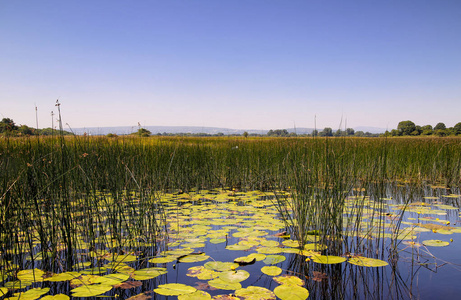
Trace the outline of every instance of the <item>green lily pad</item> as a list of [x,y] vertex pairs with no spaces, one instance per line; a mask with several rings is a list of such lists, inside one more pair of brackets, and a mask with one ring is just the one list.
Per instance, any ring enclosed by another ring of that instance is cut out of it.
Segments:
[[360,257],[356,257],[349,259],[348,262],[355,265],[367,267],[379,267],[386,266],[389,264],[388,263],[382,260],[372,258]]
[[155,257],[149,260],[150,263],[160,264],[172,262],[176,260],[178,258],[174,256],[167,256],[165,257]]
[[282,262],[286,260],[286,257],[282,255],[267,255],[267,257],[262,261],[266,264],[276,264]]
[[320,256],[315,255],[317,256],[312,256],[311,259],[314,262],[324,264],[336,264],[341,263],[346,261],[346,258],[338,256],[334,256],[318,255]]
[[319,251],[327,249],[327,246],[322,244],[314,243],[308,243],[310,244],[306,244],[304,247],[305,250],[310,250]]
[[169,284],[165,284],[159,285],[155,290],[154,288],[154,292],[161,295],[170,296],[178,296],[180,295],[193,293],[197,291],[197,289],[193,287],[187,285],[175,283],[171,283]]
[[213,238],[208,241],[213,244],[218,244],[226,242],[226,239],[224,238]]
[[63,281],[68,281],[79,277],[81,274],[77,272],[65,272],[63,273],[55,274],[52,276],[44,279],[44,281],[58,282]]
[[244,257],[239,257],[235,259],[234,258],[234,262],[239,264],[240,265],[246,265],[254,263],[256,260],[256,258],[255,257],[243,256]]
[[219,278],[226,282],[235,283],[237,283],[246,280],[250,275],[247,271],[241,270],[237,270],[239,271],[225,271],[220,273]]
[[424,246],[441,247],[448,246],[449,244],[449,242],[438,240],[426,240],[422,242]]
[[282,284],[282,285],[276,287],[274,290],[275,295],[282,300],[304,300],[308,298],[309,294],[309,293],[307,289],[299,286],[293,285]]
[[109,285],[115,285],[123,282],[129,279],[130,276],[126,274],[118,273],[113,273],[115,274],[111,274],[99,277],[93,282],[95,283],[99,283]]
[[236,296],[242,299],[249,300],[275,300],[276,298],[275,294],[271,291],[265,288],[256,286],[251,286],[242,289],[238,289],[234,292]]
[[241,288],[241,284],[237,282],[235,283],[227,282],[219,278],[218,278],[208,281],[208,284],[213,287],[218,289],[229,290],[237,290]]
[[257,262],[258,261],[263,261],[266,257],[266,255],[265,254],[257,253],[252,253],[247,256],[249,258],[255,258]]
[[300,247],[300,245],[299,241],[295,240],[286,240],[282,242],[283,245],[287,247],[298,248]]
[[300,286],[304,285],[304,281],[301,279],[295,276],[286,275],[284,276],[275,277],[272,279],[278,283],[283,285],[287,285]]
[[167,273],[167,268],[153,267],[151,268],[146,268],[134,271],[132,278],[136,280],[147,280],[152,279],[161,275],[163,275]]
[[236,244],[232,244],[234,245],[229,245],[224,249],[230,250],[243,251],[248,250],[252,248],[252,246],[248,245]]
[[15,293],[12,297],[6,298],[9,299],[14,300],[18,299],[29,300],[34,300],[40,298],[40,296],[41,296],[49,292],[50,288],[32,288],[25,292]]
[[203,254],[191,255],[187,255],[179,259],[179,262],[183,263],[187,263],[198,262],[206,260],[210,257],[209,256],[202,253]]
[[210,294],[204,291],[198,290],[197,291],[189,294],[185,294],[181,295],[178,296],[178,300],[208,300],[212,299]]
[[227,271],[236,269],[239,265],[237,263],[229,262],[211,261],[204,264],[204,267],[211,270],[220,271]]
[[74,294],[72,294],[72,297],[88,297],[97,296],[103,294],[112,289],[112,285],[100,284],[93,284],[91,285],[83,285],[79,287],[75,288],[70,291]]
[[94,283],[94,279],[95,280],[101,276],[95,275],[83,275],[83,276],[76,278],[70,280],[70,284],[73,286],[89,285]]
[[283,249],[279,247],[261,247],[255,250],[261,254],[276,254],[281,253]]
[[30,269],[28,270],[22,270],[17,273],[17,278],[21,281],[39,282],[43,281],[43,279],[44,271],[43,271],[39,269]]
[[129,254],[125,254],[127,255],[118,255],[110,256],[106,257],[106,260],[118,262],[133,262],[137,260],[137,256]]
[[196,266],[188,269],[188,273],[186,275],[190,277],[196,277],[201,280],[210,280],[219,277],[220,273],[210,269],[206,268],[203,266]]
[[281,274],[282,273],[282,269],[276,266],[265,266],[261,268],[261,272],[269,276],[277,276]]

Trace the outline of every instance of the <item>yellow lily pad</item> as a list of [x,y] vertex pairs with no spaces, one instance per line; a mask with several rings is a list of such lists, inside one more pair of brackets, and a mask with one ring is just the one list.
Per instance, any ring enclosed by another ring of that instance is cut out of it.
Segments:
[[169,284],[165,284],[159,285],[155,290],[154,288],[154,292],[161,295],[170,296],[178,296],[180,295],[193,293],[197,291],[197,289],[193,287],[187,285],[175,283],[171,283]]
[[163,275],[167,273],[167,268],[153,267],[151,268],[146,268],[138,270],[137,270],[133,273],[132,278],[136,280],[147,280],[152,279],[161,275]]
[[41,300],[69,300],[70,298],[70,297],[64,294],[59,294],[55,295],[48,295],[40,299]]
[[282,269],[276,266],[265,266],[261,268],[261,272],[269,276],[277,276],[281,274],[282,273]]
[[75,288],[70,291],[74,294],[72,294],[72,297],[88,297],[97,296],[103,294],[112,289],[112,285],[100,284],[93,284],[91,285],[83,285],[79,287]]
[[52,276],[44,279],[44,281],[58,282],[63,281],[67,281],[78,278],[81,274],[77,272],[65,272],[63,273],[55,274]]
[[441,247],[448,246],[449,244],[449,242],[438,240],[426,240],[422,242],[424,246]]
[[178,300],[208,300],[212,299],[210,294],[204,291],[198,290],[197,291],[189,294],[183,294],[178,296]]
[[256,286],[251,286],[242,289],[238,289],[234,292],[236,296],[242,299],[249,300],[275,300],[276,298],[275,294],[271,291],[265,288]]
[[297,286],[302,286],[304,283],[305,282],[301,279],[295,276],[286,275],[284,276],[274,277],[273,280],[280,284],[292,285]]
[[276,264],[282,262],[286,260],[286,257],[282,255],[269,255],[262,261],[266,264]]
[[372,258],[360,257],[356,257],[349,259],[348,262],[355,265],[366,267],[379,267],[386,266],[389,264],[388,263],[382,260]]
[[282,300],[303,300],[307,299],[309,295],[309,291],[305,288],[295,285],[291,285],[284,284],[277,286],[274,290],[275,295]]
[[346,261],[346,258],[338,256],[332,256],[320,255],[316,255],[311,257],[311,260],[314,262],[322,264],[336,264],[341,263]]
[[227,282],[219,278],[218,278],[208,281],[208,284],[213,287],[218,289],[229,290],[237,290],[241,288],[241,284],[237,282],[235,283]]
[[236,271],[225,271],[220,273],[219,278],[226,282],[235,283],[243,281],[247,279],[250,275],[247,271],[243,270],[240,270]]

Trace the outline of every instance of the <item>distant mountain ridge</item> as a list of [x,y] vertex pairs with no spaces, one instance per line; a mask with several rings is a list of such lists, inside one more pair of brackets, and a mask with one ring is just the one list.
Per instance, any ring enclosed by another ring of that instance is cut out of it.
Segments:
[[[185,133],[196,134],[200,133],[213,134],[223,133],[225,135],[231,135],[242,134],[246,131],[250,134],[267,134],[268,130],[246,129],[237,129],[214,127],[186,126],[141,126],[150,131],[153,135],[166,133],[173,134]],[[137,131],[140,128],[137,126],[120,126],[116,127],[97,127],[75,128],[71,130],[78,135],[82,135],[85,133],[92,135],[106,135],[110,133],[120,135],[130,134]],[[310,134],[315,128],[308,128],[300,127],[298,128],[273,128],[273,130],[280,129],[285,129],[289,132],[295,132],[298,134]],[[359,126],[353,129],[356,131],[360,131],[374,133],[384,133],[386,129],[374,127]],[[324,128],[318,128],[319,132]],[[332,130],[336,132],[336,129]]]

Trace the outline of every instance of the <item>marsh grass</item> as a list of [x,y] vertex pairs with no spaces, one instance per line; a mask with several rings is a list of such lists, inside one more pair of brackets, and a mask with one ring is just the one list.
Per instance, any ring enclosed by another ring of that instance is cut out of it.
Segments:
[[[439,184],[447,187],[459,186],[461,165],[461,140],[454,138],[419,139],[313,138],[240,138],[234,137],[212,138],[158,137],[147,138],[131,137],[112,138],[80,136],[68,137],[57,135],[52,137],[8,138],[0,141],[0,203],[1,207],[0,244],[2,273],[16,263],[22,269],[39,264],[42,268],[52,271],[72,270],[81,256],[91,251],[109,250],[112,255],[143,248],[146,255],[155,255],[165,237],[165,221],[159,194],[166,191],[183,192],[216,188],[240,190],[261,190],[276,194],[281,216],[295,237],[304,244],[312,233],[319,242],[327,245],[330,253],[352,252],[358,249],[384,253],[379,231],[374,240],[362,238],[357,233],[355,241],[344,238],[351,232],[359,233],[363,223],[361,219],[370,202],[376,211],[384,207],[381,199],[387,197],[389,187],[399,181],[409,185]],[[370,231],[384,223],[384,215],[373,215]],[[353,206],[347,200],[355,196]]]

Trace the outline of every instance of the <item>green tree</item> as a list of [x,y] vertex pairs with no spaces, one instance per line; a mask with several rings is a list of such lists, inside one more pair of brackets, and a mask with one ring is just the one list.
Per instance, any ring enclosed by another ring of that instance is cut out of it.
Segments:
[[315,137],[319,135],[319,131],[316,129],[314,129],[311,134],[312,134],[313,137]]
[[455,135],[461,135],[461,122],[457,123],[453,128],[453,131]]
[[32,128],[27,126],[28,125],[22,125],[18,128],[18,132],[22,135],[33,135],[35,131],[36,130]]
[[439,123],[438,122],[434,128],[434,131],[440,130],[444,130],[446,129],[446,125],[444,123],[440,122]]
[[347,128],[346,131],[346,135],[349,136],[353,136],[355,134],[355,130],[352,128]]
[[0,122],[0,133],[10,133],[13,131],[17,130],[18,128],[12,119],[8,118],[3,118]]
[[333,133],[332,128],[328,127],[325,127],[319,134],[319,136],[333,136]]
[[246,139],[247,138],[249,134],[248,133],[247,131],[244,131],[243,135]]
[[409,120],[406,121],[403,121],[399,122],[397,129],[399,131],[399,135],[411,135],[416,129],[416,124]]
[[144,128],[140,128],[136,133],[136,135],[138,135],[142,137],[147,137],[151,135],[151,132],[148,130]]

